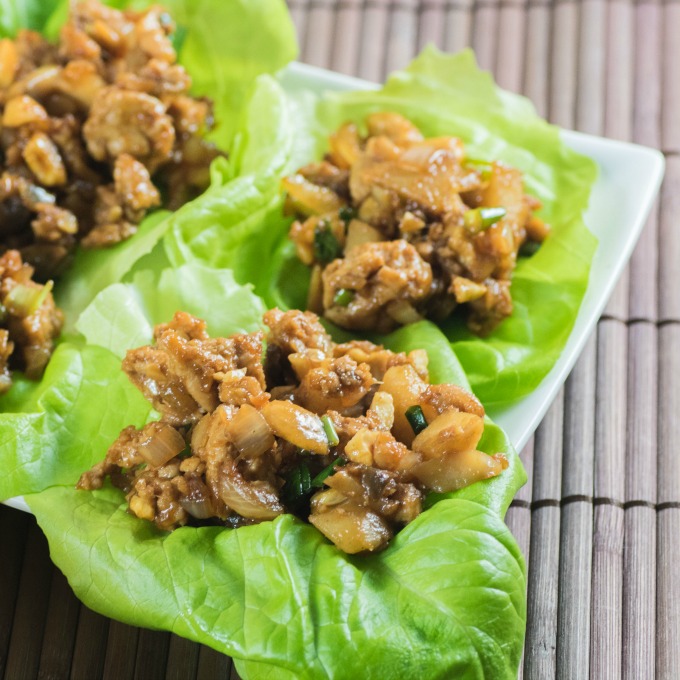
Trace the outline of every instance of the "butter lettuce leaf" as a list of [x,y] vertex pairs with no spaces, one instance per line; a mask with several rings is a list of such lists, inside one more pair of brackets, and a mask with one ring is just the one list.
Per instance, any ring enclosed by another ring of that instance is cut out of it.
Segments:
[[27,500],[49,540],[52,559],[67,576],[78,597],[96,611],[134,625],[170,630],[233,656],[241,677],[296,680],[324,678],[394,680],[411,677],[425,680],[445,677],[510,679],[516,677],[522,647],[525,616],[525,566],[517,545],[498,515],[481,504],[459,498],[443,499],[400,532],[384,552],[363,558],[344,555],[313,528],[289,515],[253,526],[236,529],[184,527],[168,535],[126,513],[121,494],[111,489],[90,493],[57,486]]

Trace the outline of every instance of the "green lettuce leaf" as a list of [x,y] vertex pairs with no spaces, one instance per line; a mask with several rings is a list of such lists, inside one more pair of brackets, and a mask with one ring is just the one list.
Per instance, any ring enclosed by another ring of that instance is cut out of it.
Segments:
[[184,527],[168,535],[127,514],[117,491],[83,492],[57,486],[27,500],[49,540],[52,559],[67,576],[78,597],[96,611],[134,625],[170,630],[235,657],[241,677],[296,680],[324,678],[393,680],[405,678],[515,678],[521,654],[525,617],[525,566],[517,545],[498,515],[481,504],[458,498],[443,500],[406,527],[383,553],[366,557],[347,556],[328,543],[314,528],[288,515],[253,526],[236,529]]

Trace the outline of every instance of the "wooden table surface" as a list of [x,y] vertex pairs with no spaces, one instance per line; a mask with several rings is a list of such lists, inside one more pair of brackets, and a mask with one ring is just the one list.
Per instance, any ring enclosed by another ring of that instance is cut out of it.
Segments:
[[[291,11],[299,33],[302,61],[380,82],[390,70],[403,66],[429,41],[450,52],[472,45],[482,66],[492,71],[500,86],[530,96],[541,115],[564,127],[661,148],[668,166],[662,192],[628,268],[571,375],[522,456],[531,478],[509,510],[508,522],[528,560],[528,621],[523,676],[534,679],[680,679],[680,460],[677,449],[680,438],[680,234],[680,3],[675,0],[504,0],[394,0],[290,0]],[[169,634],[137,629],[101,617],[81,605],[49,559],[46,543],[31,516],[0,506],[0,679],[28,679],[237,678],[228,657]]]

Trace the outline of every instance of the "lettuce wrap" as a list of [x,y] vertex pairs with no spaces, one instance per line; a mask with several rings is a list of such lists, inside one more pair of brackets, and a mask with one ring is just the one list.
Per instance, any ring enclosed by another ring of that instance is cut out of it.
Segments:
[[[450,494],[430,495],[425,511],[396,536],[385,551],[370,556],[348,556],[326,540],[315,528],[290,515],[240,529],[183,527],[167,534],[127,513],[123,492],[110,487],[92,492],[73,488],[81,472],[100,460],[123,426],[157,418],[123,374],[119,362],[125,350],[150,341],[153,324],[168,320],[176,308],[206,318],[211,335],[254,330],[265,305],[250,290],[235,283],[231,272],[189,263],[178,269],[138,271],[130,282],[115,284],[103,290],[79,318],[80,339],[62,345],[51,366],[48,391],[33,396],[36,412],[28,415],[17,457],[44,454],[13,469],[14,485],[34,487],[39,477],[45,490],[25,497],[49,541],[51,558],[67,577],[77,596],[92,609],[130,624],[169,630],[231,655],[243,678],[365,678],[516,677],[523,641],[525,621],[525,563],[502,518],[512,498],[526,478],[521,463],[501,430],[488,421],[480,448],[489,452],[506,451],[510,465],[501,475]],[[468,384],[448,341],[432,323],[423,321],[382,338],[393,351],[428,350],[432,382]],[[53,455],[44,452],[47,431],[57,435]]]

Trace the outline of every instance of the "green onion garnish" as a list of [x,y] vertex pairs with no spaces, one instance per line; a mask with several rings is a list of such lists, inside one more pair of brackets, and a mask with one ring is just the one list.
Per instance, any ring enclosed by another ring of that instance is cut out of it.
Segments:
[[463,165],[466,166],[471,167],[480,173],[482,180],[486,181],[491,177],[493,170],[493,164],[487,161],[471,158],[469,158],[464,161]]
[[345,205],[340,208],[338,213],[341,220],[347,225],[351,220],[355,218],[357,214],[355,209],[348,205]]
[[332,422],[328,414],[321,417],[322,424],[330,446],[337,446],[339,443],[339,438]]
[[333,473],[336,467],[345,465],[347,461],[340,457],[337,457],[333,462],[314,477],[311,481],[311,485],[314,487],[319,487],[323,486],[324,481]]
[[294,468],[286,480],[281,492],[281,497],[285,505],[295,510],[301,510],[303,507],[312,489],[312,481],[308,466],[304,462],[295,468]]
[[344,289],[339,289],[335,295],[333,299],[334,305],[345,307],[349,305],[353,300],[355,296],[355,291]]
[[422,408],[418,404],[410,407],[406,410],[405,415],[415,434],[417,435],[427,427],[427,423]]
[[491,208],[479,208],[471,209],[465,212],[463,218],[465,228],[474,233],[478,233],[488,228],[503,218],[506,214],[505,208],[499,207],[493,207]]
[[341,247],[337,239],[333,233],[327,221],[321,221],[314,231],[314,242],[313,246],[315,259],[322,264],[328,264],[339,256],[341,251]]
[[541,244],[535,241],[527,241],[519,248],[519,255],[523,257],[529,257],[535,254],[540,248]]

